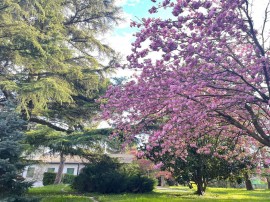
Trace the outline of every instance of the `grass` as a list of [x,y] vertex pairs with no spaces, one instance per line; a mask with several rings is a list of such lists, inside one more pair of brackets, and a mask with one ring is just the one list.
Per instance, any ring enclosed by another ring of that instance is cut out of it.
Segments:
[[92,202],[92,200],[88,197],[90,196],[79,195],[73,190],[71,189],[69,185],[59,184],[61,185],[50,185],[42,187],[32,188],[28,191],[28,196],[42,198],[41,202]]
[[[178,187],[172,187],[164,189],[155,189],[152,193],[142,194],[112,194],[108,195],[96,194],[90,194],[93,196],[100,202],[191,202],[195,201],[212,202],[252,202],[256,201],[261,202],[265,202],[270,201],[270,190],[262,190],[246,191],[245,189],[223,188],[208,188],[206,194],[203,196],[198,196],[194,194],[194,190],[190,190],[189,188],[180,186]],[[28,195],[33,196],[41,197],[43,202],[89,202],[93,201],[89,197],[89,195],[79,195],[67,185],[51,185],[46,187],[34,188],[30,189]]]
[[191,202],[195,201],[212,202],[252,202],[256,201],[261,202],[265,202],[270,201],[270,190],[263,190],[247,191],[244,189],[222,188],[209,188],[204,196],[198,196],[194,194],[194,190],[190,190],[189,188],[183,187],[172,187],[167,189],[161,190],[155,190],[154,192],[147,194],[133,194],[111,195],[98,195],[97,198],[100,202]]

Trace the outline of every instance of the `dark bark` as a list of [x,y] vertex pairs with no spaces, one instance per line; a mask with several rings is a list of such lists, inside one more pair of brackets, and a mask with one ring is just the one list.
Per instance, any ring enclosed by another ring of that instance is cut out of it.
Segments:
[[199,195],[204,195],[206,188],[207,184],[205,179],[202,174],[201,168],[198,168],[196,173],[195,182],[197,186],[197,191],[195,193]]
[[65,160],[66,160],[63,153],[60,153],[60,163],[57,174],[55,179],[54,184],[60,184],[62,180],[64,166],[65,164]]
[[252,187],[251,179],[250,181],[249,176],[247,172],[245,172],[244,175],[245,183],[247,191],[248,190],[254,190],[253,185]]
[[265,178],[267,179],[268,190],[269,188],[270,190],[270,177]]
[[66,129],[51,122],[46,120],[35,117],[31,117],[29,120],[29,121],[43,125],[45,125],[57,131],[60,131],[70,133],[74,132],[74,130],[70,129],[71,128]]
[[204,195],[205,192],[203,187],[203,183],[199,182],[197,184],[197,189],[196,194],[200,195]]
[[188,182],[188,187],[191,189],[193,189],[193,187],[192,183]]

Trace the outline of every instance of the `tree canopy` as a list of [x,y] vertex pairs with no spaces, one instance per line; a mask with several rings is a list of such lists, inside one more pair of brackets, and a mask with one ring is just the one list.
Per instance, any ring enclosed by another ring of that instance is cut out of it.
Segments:
[[99,109],[98,105],[95,101],[99,94],[103,92],[108,83],[104,74],[116,61],[117,54],[106,44],[102,43],[101,36],[120,20],[119,15],[120,9],[114,5],[114,1],[92,0],[34,0],[26,1],[4,0],[0,2],[0,75],[0,87],[5,96],[6,100],[15,100],[18,110],[23,114],[24,118],[33,122],[46,125],[56,130],[72,132],[83,127],[83,120],[87,120],[95,114]]
[[157,140],[163,140],[161,146],[164,151],[172,152],[171,146],[179,150],[173,154],[184,158],[187,154],[184,149],[191,144],[196,144],[196,140],[204,134],[228,137],[232,139],[239,137],[248,138],[249,145],[259,144],[269,147],[270,143],[269,123],[270,117],[269,111],[270,89],[269,34],[267,28],[269,24],[269,2],[265,6],[265,12],[261,28],[255,25],[251,6],[261,3],[257,1],[241,0],[213,1],[204,0],[164,0],[154,5],[148,12],[155,13],[162,9],[170,10],[172,14],[162,18],[146,18],[139,22],[133,22],[132,25],[141,29],[136,34],[136,38],[132,48],[133,53],[128,58],[130,68],[141,72],[136,78],[120,87],[110,87],[105,97],[106,101],[104,105],[104,117],[113,120],[120,130],[127,131],[127,139],[133,138],[134,134],[147,131],[146,127],[159,120],[161,124],[158,130],[148,131],[151,136],[150,140],[154,145]]
[[185,159],[178,156],[179,148],[171,146],[171,152],[165,151],[161,145],[163,144],[163,140],[156,141],[154,147],[152,142],[142,147],[142,151],[148,159],[159,165],[162,170],[166,170],[172,173],[177,182],[191,186],[191,181],[197,185],[197,189],[196,194],[203,195],[209,183],[215,180],[224,180],[229,178],[231,179],[235,178],[239,179],[245,169],[255,168],[260,162],[258,153],[254,150],[247,147],[244,145],[238,144],[238,140],[232,140],[228,138],[221,137],[215,138],[207,134],[197,139],[196,144],[191,144],[186,148],[187,153]]

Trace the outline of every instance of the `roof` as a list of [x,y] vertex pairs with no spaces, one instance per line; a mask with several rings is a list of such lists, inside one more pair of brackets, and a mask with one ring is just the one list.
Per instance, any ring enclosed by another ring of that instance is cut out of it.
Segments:
[[[41,161],[45,163],[56,164],[60,163],[60,156],[59,154],[49,155],[51,154],[46,154],[44,155],[40,155],[40,156],[33,159],[34,160],[36,160]],[[130,163],[134,160],[135,156],[130,154],[124,154],[118,153],[120,154],[106,154],[109,156],[113,158],[117,158],[121,163]],[[72,156],[69,155],[65,156],[66,161],[65,162],[66,164],[70,163],[71,164],[76,164],[81,163],[83,164],[88,162],[88,160],[79,156]]]
[[[44,154],[46,155],[42,155],[34,159],[40,161],[41,161],[45,163],[60,163],[60,155],[58,154],[51,155],[49,154]],[[86,163],[89,161],[86,159],[82,158],[78,156],[73,156],[67,155],[69,156],[65,156],[66,161],[64,162],[67,163]]]

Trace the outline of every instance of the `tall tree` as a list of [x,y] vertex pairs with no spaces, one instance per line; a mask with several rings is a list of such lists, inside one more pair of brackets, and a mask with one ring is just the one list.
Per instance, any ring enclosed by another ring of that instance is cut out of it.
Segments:
[[11,201],[27,201],[27,199],[23,197],[23,195],[31,185],[31,183],[25,181],[25,179],[19,174],[23,172],[26,165],[27,165],[27,161],[22,157],[23,147],[21,143],[23,139],[23,128],[25,128],[25,123],[11,108],[4,107],[0,111],[0,198],[4,200]]
[[[269,11],[270,1],[266,1],[264,16],[261,28],[255,24],[251,6],[262,3],[257,1],[241,0],[211,1],[207,0],[164,0],[150,9],[150,13],[155,13],[164,8],[172,12],[168,18],[147,18],[138,23],[134,22],[133,25],[139,27],[140,31],[136,35],[136,40],[133,44],[132,53],[128,58],[130,69],[139,69],[141,73],[135,79],[120,87],[111,87],[107,92],[104,108],[104,117],[112,120],[117,124],[119,129],[127,131],[127,136],[131,137],[138,132],[144,132],[146,127],[154,123],[158,117],[163,120],[159,130],[154,131],[150,134],[153,142],[158,139],[165,139],[162,145],[163,150],[170,152],[172,146],[180,149],[185,148],[191,143],[195,143],[202,131],[214,137],[218,134],[232,138],[238,138],[236,136],[249,137],[250,146],[256,142],[268,147],[270,146],[270,134],[269,130],[270,116],[269,106],[270,100],[270,86],[269,35],[268,31],[269,21]],[[187,152],[176,152],[179,157],[185,158]]]
[[84,124],[98,111],[98,106],[94,101],[106,86],[108,82],[104,77],[104,73],[115,63],[117,54],[107,45],[102,43],[100,36],[111,28],[119,19],[118,15],[121,9],[114,5],[114,1],[96,0],[32,0],[28,1],[6,0],[0,1],[0,42],[1,46],[0,51],[0,87],[4,94],[7,100],[16,100],[18,108],[26,119],[32,122],[48,126],[56,130],[69,132],[83,128]]

